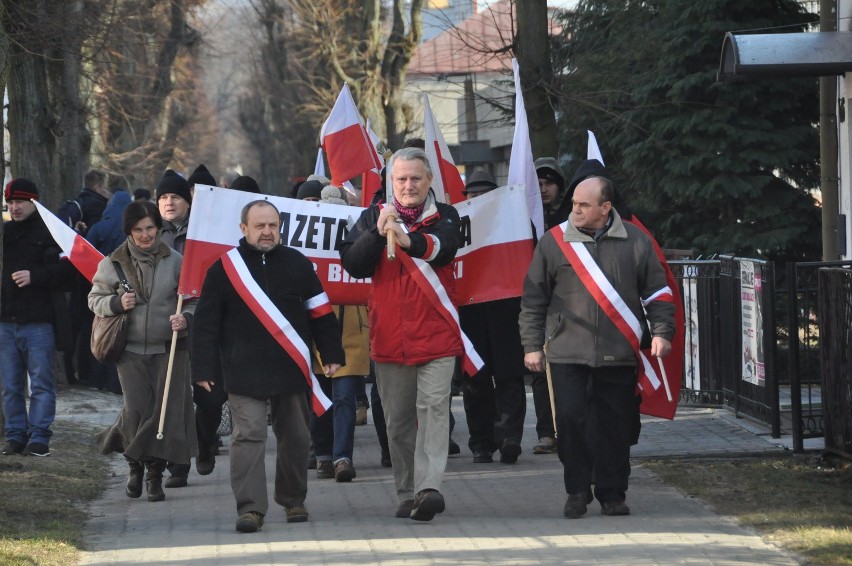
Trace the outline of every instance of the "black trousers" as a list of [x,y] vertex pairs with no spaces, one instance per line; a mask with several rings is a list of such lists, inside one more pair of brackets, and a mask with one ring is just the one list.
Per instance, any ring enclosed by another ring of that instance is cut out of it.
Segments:
[[[211,453],[218,442],[217,430],[221,422],[222,407],[228,398],[228,394],[224,390],[221,379],[214,381],[213,389],[209,392],[197,385],[193,384],[193,400],[195,404],[195,416],[199,455],[203,459],[208,459],[213,457]],[[190,464],[178,464],[169,461],[167,467],[172,476],[187,476],[190,470]]]
[[465,378],[463,382],[462,393],[465,412],[470,436],[468,446],[472,452],[485,451],[493,452],[501,447],[506,438],[520,442],[522,438],[524,420],[526,409],[526,398],[523,375],[496,380],[484,372],[480,372],[473,378]]
[[623,366],[594,368],[586,365],[552,363],[550,367],[557,415],[557,442],[559,458],[563,465],[565,490],[569,494],[580,493],[590,489],[593,467],[595,476],[594,495],[600,502],[624,501],[628,487],[630,446],[633,434],[636,411],[636,368]]

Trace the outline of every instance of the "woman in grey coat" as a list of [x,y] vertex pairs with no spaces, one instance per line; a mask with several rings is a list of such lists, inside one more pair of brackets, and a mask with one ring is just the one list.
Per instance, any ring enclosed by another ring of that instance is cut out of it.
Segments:
[[[196,453],[196,436],[188,368],[189,364],[186,334],[195,306],[194,302],[185,303],[181,313],[177,315],[178,283],[183,256],[160,241],[162,219],[156,206],[148,201],[130,203],[124,212],[123,226],[128,238],[111,254],[100,262],[88,298],[89,307],[96,315],[107,317],[130,312],[126,349],[117,362],[118,375],[124,394],[124,405],[115,423],[96,437],[101,453],[123,452],[129,463],[130,469],[126,490],[127,497],[141,497],[144,471],[149,501],[163,501],[162,476],[166,461],[187,464]],[[163,399],[170,347],[173,331],[179,331],[170,385],[162,441],[156,438]],[[123,286],[113,262],[120,264],[128,287]]]

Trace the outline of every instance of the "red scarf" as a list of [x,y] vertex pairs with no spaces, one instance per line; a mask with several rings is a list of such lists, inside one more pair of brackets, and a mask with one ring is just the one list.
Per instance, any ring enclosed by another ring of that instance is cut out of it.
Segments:
[[395,200],[392,203],[398,214],[405,225],[410,227],[422,214],[425,207],[425,201],[419,205],[413,208],[404,207]]

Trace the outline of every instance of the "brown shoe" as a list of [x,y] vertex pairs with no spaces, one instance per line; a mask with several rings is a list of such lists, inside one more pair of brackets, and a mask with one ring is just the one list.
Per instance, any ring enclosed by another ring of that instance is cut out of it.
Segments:
[[362,426],[367,424],[367,407],[359,404],[356,410],[356,415],[355,426]]
[[349,482],[356,477],[356,472],[352,463],[345,459],[338,461],[334,468],[334,476],[337,482]]
[[258,531],[262,528],[264,521],[264,514],[257,512],[248,512],[239,516],[236,522],[236,531],[243,533],[249,533]]
[[317,478],[322,479],[330,479],[335,477],[335,469],[333,464],[331,460],[324,460],[322,461],[318,461],[316,469],[317,473]]
[[410,518],[414,503],[414,499],[409,499],[401,502],[398,506],[395,515],[396,518]]
[[308,512],[303,505],[298,505],[291,507],[285,507],[287,518],[287,523],[294,523],[307,522],[309,517]]
[[593,496],[590,490],[575,494],[569,494],[564,507],[563,513],[565,517],[574,519],[582,517],[587,511],[587,505],[593,501]]

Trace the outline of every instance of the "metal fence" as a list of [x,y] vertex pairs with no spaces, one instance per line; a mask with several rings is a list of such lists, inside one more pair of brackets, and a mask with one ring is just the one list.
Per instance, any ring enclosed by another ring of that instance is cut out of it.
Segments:
[[819,269],[819,315],[821,323],[821,359],[823,382],[822,398],[824,411],[825,449],[852,458],[852,269]]

